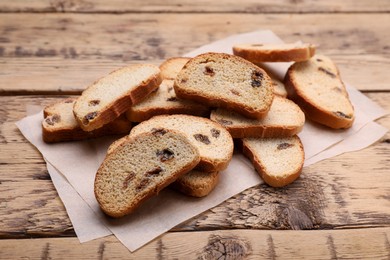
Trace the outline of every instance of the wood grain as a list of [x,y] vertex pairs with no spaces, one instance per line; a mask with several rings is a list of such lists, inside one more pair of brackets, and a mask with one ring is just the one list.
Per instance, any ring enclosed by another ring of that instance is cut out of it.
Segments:
[[[286,188],[276,189],[263,185],[256,186],[237,195],[218,206],[176,227],[173,231],[243,228],[268,229],[340,229],[362,227],[390,227],[390,189],[388,185],[390,181],[388,156],[390,149],[390,132],[384,138],[374,145],[360,151],[342,155],[305,168],[300,179]],[[74,234],[63,206],[51,182],[40,154],[33,146],[26,141],[16,128],[14,122],[26,115],[24,105],[45,105],[65,97],[35,96],[0,97],[1,104],[0,113],[1,132],[0,153],[0,193],[3,199],[0,204],[0,215],[5,217],[0,220],[0,237],[4,238],[29,236],[33,237],[50,236],[66,236]],[[390,93],[369,93],[368,96],[388,110],[390,110]],[[382,125],[390,128],[390,115],[379,120]]]
[[166,12],[170,13],[175,12],[225,12],[263,13],[292,13],[353,12],[386,12],[390,11],[390,5],[388,1],[384,0],[367,1],[361,0],[348,0],[342,1],[330,0],[326,1],[304,0],[276,0],[272,1],[260,0],[242,0],[238,2],[233,0],[215,1],[194,1],[186,0],[182,1],[176,0],[165,1],[151,0],[144,1],[138,0],[133,0],[130,5],[128,1],[122,0],[107,1],[101,0],[53,0],[47,1],[41,0],[19,1],[1,1],[0,6],[0,12],[105,12],[123,13],[132,12]]
[[390,228],[375,229],[367,229],[334,231],[330,230],[314,231],[285,231],[281,232],[265,230],[236,230],[176,233],[169,232],[156,239],[133,253],[129,252],[115,237],[111,236],[80,244],[77,238],[63,238],[20,240],[0,240],[0,259],[7,259],[146,259],[388,259],[390,255]]
[[[0,14],[0,45],[0,91],[1,95],[22,94],[45,94],[62,93],[71,94],[78,93],[89,84],[114,69],[124,64],[144,62],[157,64],[169,57],[178,56],[200,46],[236,33],[240,33],[260,29],[271,29],[283,39],[288,42],[300,40],[319,44],[318,52],[329,55],[339,66],[345,80],[361,90],[388,90],[387,85],[390,79],[387,69],[390,63],[390,36],[387,32],[390,16],[386,14],[375,14],[376,23],[372,23],[372,16],[367,14],[317,14],[297,15],[275,14],[258,15],[248,14],[172,14],[168,16],[163,14],[126,14],[122,15],[100,14],[25,14]],[[355,27],[359,20],[359,28]]]

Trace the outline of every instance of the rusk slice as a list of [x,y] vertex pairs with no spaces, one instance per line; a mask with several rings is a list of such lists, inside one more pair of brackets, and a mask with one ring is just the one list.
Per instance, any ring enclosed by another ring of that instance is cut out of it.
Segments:
[[280,138],[267,138],[263,139],[259,138],[247,138],[242,140],[243,144],[243,152],[252,162],[256,170],[260,175],[264,182],[273,187],[282,187],[291,183],[299,177],[304,163],[304,152],[302,144],[298,136],[292,136],[294,137]]
[[251,118],[263,118],[267,113],[273,100],[273,84],[266,72],[257,66],[239,57],[221,53],[206,53],[195,57],[188,62],[179,73],[175,81],[174,87],[177,97],[185,99],[191,99],[207,105],[211,107],[222,107],[230,109]]
[[301,61],[305,61],[311,58],[315,53],[315,46],[311,44],[303,43],[296,43],[270,44],[255,43],[257,44],[241,44],[233,46],[233,52],[234,54],[254,63],[267,62],[282,62]]
[[123,142],[113,151],[107,155],[97,172],[95,179],[94,190],[96,198],[102,210],[108,215],[114,217],[121,217],[134,211],[141,203],[154,195],[174,181],[182,175],[188,172],[198,164],[200,158],[197,148],[182,134],[172,131],[163,129],[164,131],[142,134],[127,139]]
[[161,128],[174,130],[182,133],[188,137],[192,144],[198,148],[201,159],[199,164],[195,169],[206,172],[210,172],[221,171],[227,167],[232,157],[234,147],[232,138],[228,131],[223,126],[208,119],[187,115],[163,115],[154,117],[135,126],[130,133],[130,136],[135,136],[144,132],[153,132],[160,131]]
[[77,121],[83,130],[90,131],[99,128],[112,121],[127,110],[130,106],[138,103],[158,87],[161,82],[159,68],[153,65],[142,64],[124,67],[114,71],[97,81],[87,88],[77,100],[74,105],[73,111]]
[[123,115],[103,127],[89,132],[83,131],[78,124],[73,113],[73,106],[76,98],[69,98],[45,107],[44,112],[44,119],[42,122],[42,136],[44,141],[48,143],[81,140],[103,136],[107,135],[124,134],[128,134],[131,129],[131,124]]
[[[181,176],[174,182],[169,186],[181,192],[186,195],[196,197],[203,197],[209,194],[215,187],[218,182],[219,176],[219,172],[204,172],[196,170],[192,170],[187,173]],[[110,145],[108,149],[107,154],[111,153],[119,146],[128,139],[130,138],[130,136],[126,136],[117,140]]]
[[265,118],[261,119],[250,119],[233,112],[223,109],[219,109],[212,111],[210,116],[211,120],[221,124],[229,131],[233,138],[237,138],[256,137],[260,138],[269,137],[285,137],[292,136],[300,132],[303,127],[305,120],[304,112],[292,101],[281,97],[275,96],[269,112]]
[[322,55],[317,55],[308,61],[293,64],[288,70],[285,79],[285,83],[289,97],[297,103],[305,113],[307,118],[319,123],[335,129],[348,128],[352,126],[355,117],[354,110],[345,87],[341,79],[337,68],[330,58]]
[[174,57],[168,59],[162,63],[159,67],[161,71],[161,75],[162,79],[175,80],[176,77],[183,67],[190,59],[191,58],[181,57]]
[[189,100],[179,99],[177,98],[173,88],[174,80],[163,80],[163,81],[157,90],[151,94],[144,100],[140,103],[131,107],[127,110],[126,115],[129,120],[133,122],[139,122],[144,121],[152,117],[157,115],[170,114],[186,114],[200,116],[207,116],[209,113],[209,108],[201,104]]

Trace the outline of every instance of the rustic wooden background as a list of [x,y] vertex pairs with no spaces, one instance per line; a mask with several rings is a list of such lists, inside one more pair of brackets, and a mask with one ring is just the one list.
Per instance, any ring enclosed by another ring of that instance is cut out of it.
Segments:
[[[304,0],[187,1],[60,0],[0,1],[0,254],[0,259],[31,258],[146,258],[212,259],[268,258],[295,258],[328,259],[355,258],[390,259],[390,133],[374,145],[361,151],[345,154],[305,168],[301,178],[286,188],[276,189],[260,185],[239,194],[220,205],[184,223],[132,254],[112,236],[79,245],[70,221],[47,172],[44,162],[39,152],[23,138],[14,123],[26,115],[25,104],[46,105],[66,96],[78,94],[91,82],[112,70],[125,64],[146,62],[158,64],[167,58],[180,55],[204,44],[233,34],[268,28],[288,42],[299,40],[320,45],[317,51],[330,56],[338,65],[344,80],[357,88],[390,112],[390,0],[326,1]],[[390,129],[390,115],[377,122]]]

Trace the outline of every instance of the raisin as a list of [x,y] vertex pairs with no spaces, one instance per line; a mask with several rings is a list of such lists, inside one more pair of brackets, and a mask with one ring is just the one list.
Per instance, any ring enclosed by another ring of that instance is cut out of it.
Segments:
[[174,152],[171,150],[167,148],[168,149],[161,150],[157,150],[156,154],[160,159],[161,162],[164,162],[170,160],[174,158]]
[[170,97],[165,100],[171,102],[176,102],[177,101],[177,97],[172,96],[174,97]]
[[352,117],[352,116],[344,114],[344,113],[340,111],[336,111],[335,113],[334,111],[334,114],[340,117],[346,118],[347,119],[351,119]]
[[122,190],[123,189],[127,189],[129,181],[133,180],[135,176],[136,175],[132,172],[130,172],[123,182]]
[[73,103],[75,101],[71,99],[68,99],[63,102],[65,103]]
[[241,96],[240,92],[236,90],[232,89],[230,89],[231,93],[238,96]]
[[144,174],[148,177],[152,177],[157,176],[164,170],[160,167],[158,167],[150,171],[146,172],[146,174]]
[[208,66],[207,67],[206,65],[205,70],[203,73],[206,75],[211,76],[211,77],[215,75],[215,73],[213,69]]
[[151,131],[153,135],[158,136],[162,136],[166,134],[167,132],[168,131],[162,128],[152,128]]
[[322,59],[317,58],[316,60],[319,62],[322,62]]
[[90,101],[89,102],[89,106],[95,106],[99,104],[100,104],[100,100],[92,100]]
[[142,190],[149,184],[151,180],[147,178],[143,179],[142,179],[139,185],[137,185],[136,190],[138,192]]
[[198,141],[203,143],[207,145],[211,143],[207,135],[200,134],[196,134],[192,136]]
[[251,46],[256,47],[260,47],[265,45],[262,44],[252,44]]
[[46,118],[45,120],[47,124],[51,125],[55,125],[53,124],[60,122],[61,118],[60,115],[56,114],[55,114],[51,116]]
[[220,135],[220,130],[218,130],[214,128],[213,128],[210,130],[213,137],[218,138]]
[[253,71],[251,77],[252,81],[251,82],[252,87],[261,87],[262,81],[264,77],[264,76],[261,72],[257,71]]
[[279,150],[281,150],[289,148],[295,145],[287,143],[286,143],[282,143],[278,145],[277,148]]
[[323,72],[332,77],[333,78],[337,77],[336,76],[335,74],[325,69],[326,68],[319,67],[318,70]]
[[216,119],[217,122],[223,125],[231,125],[234,123],[232,121],[223,119]]
[[86,125],[98,115],[98,112],[95,111],[95,112],[88,113],[84,118],[83,120],[83,124]]

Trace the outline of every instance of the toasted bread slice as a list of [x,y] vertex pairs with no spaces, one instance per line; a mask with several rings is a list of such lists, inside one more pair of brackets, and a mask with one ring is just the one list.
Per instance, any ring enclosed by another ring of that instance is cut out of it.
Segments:
[[303,43],[296,43],[270,44],[254,43],[256,44],[241,44],[233,46],[233,52],[234,54],[254,63],[267,62],[280,62],[305,61],[311,58],[315,53],[315,46],[311,44]]
[[189,61],[178,74],[175,81],[174,87],[176,94],[179,98],[195,100],[211,107],[222,107],[233,110],[248,117],[255,118],[263,118],[267,113],[273,100],[273,84],[266,72],[257,66],[239,57],[221,53],[206,53],[197,56]]
[[264,182],[273,187],[282,187],[291,183],[299,177],[304,163],[304,153],[303,146],[298,136],[291,136],[293,137],[281,138],[246,138],[242,140],[243,144],[243,152],[252,162],[255,168],[260,175]]
[[139,103],[148,95],[157,88],[161,82],[159,68],[153,65],[143,64],[137,64],[124,67],[114,71],[97,81],[87,88],[77,100],[74,105],[73,111],[76,119],[81,128],[85,131],[91,131],[100,127],[112,121],[126,111],[132,105]]
[[109,152],[98,170],[95,179],[94,190],[96,198],[102,210],[108,215],[114,217],[120,217],[131,213],[144,201],[157,194],[164,188],[181,176],[194,168],[198,163],[200,159],[198,149],[189,141],[187,137],[179,133],[169,130],[152,133],[144,133],[127,139],[119,145],[110,154]]
[[337,68],[330,58],[323,55],[317,55],[308,61],[293,64],[288,70],[284,81],[288,92],[289,97],[297,103],[305,113],[307,118],[324,125],[335,129],[348,128],[352,126],[355,117],[354,110],[345,87],[341,79]]
[[305,120],[304,112],[293,102],[285,98],[275,96],[270,110],[265,118],[261,119],[250,119],[228,110],[218,109],[211,112],[210,119],[221,124],[229,131],[233,138],[240,138],[255,137],[259,138],[272,137],[285,137],[292,136],[298,133],[302,130]]
[[164,81],[164,79],[171,80],[175,80],[176,77],[183,67],[190,59],[191,58],[181,57],[173,57],[169,59],[168,59],[162,63],[159,67],[161,71],[161,76]]
[[73,113],[73,106],[76,98],[67,98],[44,108],[44,119],[42,122],[42,136],[44,141],[48,143],[89,139],[107,135],[128,134],[131,129],[131,123],[123,115],[108,124],[102,127],[89,132],[83,131],[78,124]]

